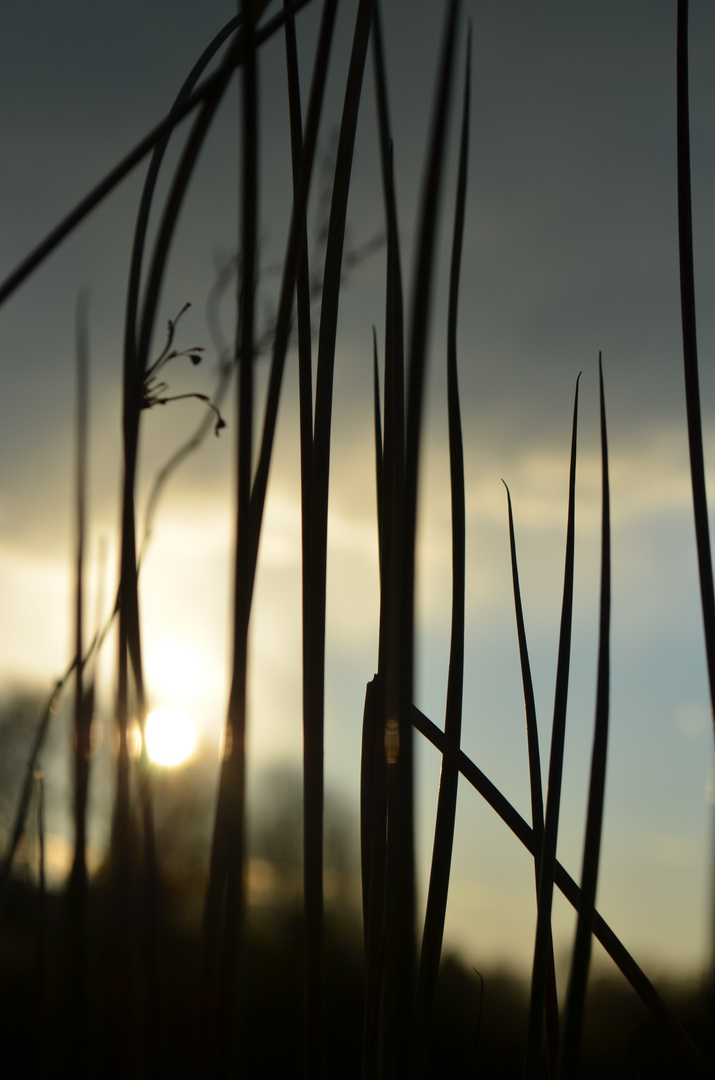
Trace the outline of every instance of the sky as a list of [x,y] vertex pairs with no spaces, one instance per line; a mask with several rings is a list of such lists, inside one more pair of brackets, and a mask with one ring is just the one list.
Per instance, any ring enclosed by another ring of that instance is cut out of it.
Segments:
[[[471,0],[463,4],[460,37],[472,20],[472,120],[459,327],[459,357],[466,464],[468,565],[464,748],[528,819],[528,768],[502,477],[510,485],[546,777],[563,572],[571,415],[576,377],[583,370],[577,481],[574,631],[559,856],[575,878],[580,872],[595,694],[600,515],[597,360],[603,354],[611,468],[613,568],[611,725],[598,908],[647,972],[687,973],[701,968],[708,950],[713,756],[689,486],[679,305],[675,149],[675,0],[584,0],[580,3]],[[71,658],[72,469],[75,378],[74,312],[79,294],[87,292],[90,348],[89,619],[94,620],[100,592],[107,613],[116,584],[123,303],[141,167],[0,310],[3,390],[0,402],[0,692],[22,685],[49,687]],[[121,4],[37,2],[4,11],[0,56],[1,207],[0,274],[2,278],[166,111],[197,56],[235,10],[231,0],[126,0]],[[370,243],[384,233],[372,77],[368,60],[348,211],[348,249],[359,255],[341,296],[332,442],[326,694],[327,785],[357,810],[362,696],[376,666],[378,595],[372,415],[372,325],[384,342],[384,249]],[[165,492],[141,575],[142,628],[151,705],[179,705],[196,719],[207,755],[215,754],[225,714],[228,671],[235,415],[227,398],[227,429],[187,461]],[[300,529],[296,373],[293,353],[286,375],[253,610],[250,724],[251,773],[300,759]],[[172,392],[213,392],[219,355],[235,329],[230,288],[217,307],[223,345],[206,313],[207,299],[238,245],[238,95],[234,88],[222,106],[187,198],[162,295],[154,353],[163,346],[164,326],[190,300],[176,343],[206,349],[200,368],[178,363],[167,372]],[[440,724],[444,711],[450,616],[449,502],[445,380],[445,303],[458,130],[452,118],[431,330],[418,531],[417,704]],[[465,784],[460,791],[447,939],[472,964],[503,962],[525,972],[530,964],[536,915],[529,855]],[[386,0],[383,7],[401,243],[408,289],[443,6],[423,0]],[[696,289],[707,468],[715,470],[715,202],[715,9],[705,0],[691,2],[691,130]],[[290,206],[290,166],[282,41],[275,39],[261,53],[260,311],[269,327]],[[309,231],[316,261],[356,3],[344,2],[339,15]],[[138,496],[142,508],[158,468],[204,417],[198,401],[184,401],[144,414]],[[418,747],[418,843],[420,887],[424,895],[439,768],[435,750]],[[313,1],[298,18],[303,84],[307,88],[319,9]],[[569,949],[574,920],[559,901],[553,913],[558,955]],[[102,710],[111,716],[112,641],[103,655]],[[259,387],[265,383],[266,358],[257,362]]]

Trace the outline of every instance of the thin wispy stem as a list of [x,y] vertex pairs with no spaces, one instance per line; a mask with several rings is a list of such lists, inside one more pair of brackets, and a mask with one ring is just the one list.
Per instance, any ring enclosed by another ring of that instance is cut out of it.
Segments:
[[86,826],[91,730],[91,714],[87,715],[83,681],[84,675],[83,613],[84,597],[84,563],[86,519],[87,456],[88,398],[88,351],[87,298],[85,294],[78,301],[76,315],[77,400],[76,491],[75,633],[75,664],[74,743],[75,789],[75,845],[73,875],[84,898],[87,886],[86,851]]
[[242,172],[240,241],[242,280],[238,300],[236,355],[239,361],[237,413],[239,419],[236,472],[236,513],[234,581],[232,673],[204,918],[197,1063],[201,1062],[201,1073],[212,1068],[207,1059],[210,1044],[218,1039],[227,1071],[236,1072],[240,1055],[239,1017],[238,1013],[245,912],[245,810],[248,654],[248,642],[252,584],[249,526],[251,507],[253,417],[255,285],[257,262],[257,233],[259,216],[258,181],[259,159],[257,53],[252,0],[242,0],[244,65],[242,69],[241,104]]

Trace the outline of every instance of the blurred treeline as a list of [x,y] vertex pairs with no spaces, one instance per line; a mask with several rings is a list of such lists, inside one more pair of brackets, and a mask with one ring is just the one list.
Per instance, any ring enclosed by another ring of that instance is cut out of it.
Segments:
[[[248,993],[241,1036],[245,1075],[266,1078],[293,1076],[301,1054],[303,1021],[302,803],[300,770],[287,766],[264,770],[250,804],[248,877],[249,908],[245,950]],[[38,888],[39,820],[30,812],[21,855],[11,877],[0,934],[0,1009],[4,1076],[75,1075],[74,1049],[67,1045],[64,1013],[72,962],[67,949],[67,899],[60,890]],[[172,1078],[188,1075],[191,1060],[196,987],[199,971],[201,922],[217,764],[204,756],[186,767],[156,771],[156,824],[160,850],[167,1072]],[[528,982],[505,968],[476,971],[453,953],[445,953],[441,966],[427,1076],[437,1078],[473,1075],[487,1079],[521,1076],[529,997]],[[360,1078],[364,988],[356,823],[346,803],[329,790],[326,797],[325,1064],[329,1076]],[[591,977],[580,1075],[586,1080],[597,1077],[670,1079],[679,1075],[678,1059],[648,1010],[621,977],[597,971]],[[118,1076],[127,1051],[113,1018],[111,889],[107,867],[101,862],[90,883],[89,976],[86,1042],[87,1074],[105,1077]],[[0,703],[0,824],[7,837],[41,699],[21,692]],[[705,992],[697,982],[670,982],[659,987],[688,1032],[700,1043],[706,1043]],[[64,791],[60,755],[67,755],[68,719],[60,713],[42,754],[42,774]],[[104,792],[94,806],[111,805],[111,792]],[[55,825],[50,811],[43,822],[49,836]]]

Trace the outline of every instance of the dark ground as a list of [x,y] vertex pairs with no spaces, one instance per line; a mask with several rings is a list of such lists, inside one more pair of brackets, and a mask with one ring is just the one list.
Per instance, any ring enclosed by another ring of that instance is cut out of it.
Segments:
[[[89,990],[80,1062],[75,1061],[77,1045],[67,1033],[77,1025],[71,1012],[77,964],[68,953],[66,902],[50,894],[43,909],[35,892],[21,882],[14,882],[0,936],[0,1005],[3,1076],[38,1075],[47,1068],[55,1075],[119,1075],[121,1027],[117,1022],[117,987],[122,983],[113,952],[106,888],[95,884],[90,895]],[[528,1000],[527,988],[508,973],[485,970],[482,1006],[478,976],[449,955],[443,960],[428,1071],[429,1078],[468,1077],[473,1051],[476,1077],[486,1079],[520,1077]],[[301,1056],[301,1024],[302,930],[300,912],[291,906],[252,912],[246,962],[246,985],[242,1057],[249,1077],[281,1078],[298,1075]],[[597,1077],[663,1080],[689,1075],[655,1022],[625,981],[615,976],[591,981],[581,1076],[586,1080]],[[358,925],[331,917],[326,926],[325,1060],[327,1077],[360,1077],[362,1006],[362,966]],[[164,949],[168,1075],[179,1078],[188,1074],[199,963],[198,937],[175,918],[181,906],[175,895],[166,906]],[[703,997],[696,986],[661,986],[663,995],[700,1046],[704,1042]],[[134,1022],[151,1013],[152,1002],[141,988],[142,957],[138,947],[133,968],[139,999]]]

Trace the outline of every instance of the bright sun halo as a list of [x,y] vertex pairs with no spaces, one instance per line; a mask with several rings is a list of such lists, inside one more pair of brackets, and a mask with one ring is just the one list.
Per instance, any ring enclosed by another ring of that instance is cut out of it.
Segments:
[[146,748],[149,758],[156,764],[168,767],[179,765],[190,757],[196,745],[196,731],[195,724],[189,716],[179,709],[168,707],[152,711],[147,718],[145,730]]

